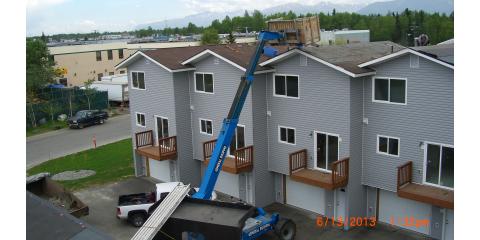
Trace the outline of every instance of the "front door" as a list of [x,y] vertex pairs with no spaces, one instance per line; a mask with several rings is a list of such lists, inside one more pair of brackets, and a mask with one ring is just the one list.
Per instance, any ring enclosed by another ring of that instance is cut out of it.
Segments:
[[315,142],[315,167],[318,169],[331,171],[330,166],[331,163],[338,160],[339,152],[339,136],[337,135],[317,132],[314,140]]
[[245,126],[241,125],[237,125],[237,127],[236,129],[230,145],[229,151],[229,155],[233,157],[237,149],[239,149],[245,147]]
[[157,116],[155,116],[155,120],[156,124],[155,127],[156,127],[157,145],[159,144],[159,140],[164,138],[169,137],[168,124],[168,119],[163,117]]
[[334,219],[336,220],[340,219],[345,220],[346,199],[346,193],[344,189],[336,189],[334,195],[335,206],[334,213]]
[[454,238],[454,211],[450,209],[445,209],[445,213],[443,226],[444,232],[442,239],[445,240],[453,240]]

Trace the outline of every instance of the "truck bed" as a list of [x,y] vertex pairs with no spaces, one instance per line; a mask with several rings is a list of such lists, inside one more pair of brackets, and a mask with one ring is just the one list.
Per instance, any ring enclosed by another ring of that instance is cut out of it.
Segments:
[[[123,195],[119,196],[118,206],[122,206],[135,205],[153,203],[155,202],[155,193],[140,193],[135,194]],[[153,194],[153,198],[152,195],[152,194]]]

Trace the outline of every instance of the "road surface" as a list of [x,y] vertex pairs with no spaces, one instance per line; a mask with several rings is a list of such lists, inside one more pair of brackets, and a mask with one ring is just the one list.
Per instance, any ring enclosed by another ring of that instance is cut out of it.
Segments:
[[93,147],[92,138],[96,137],[97,146],[99,146],[130,137],[130,115],[127,114],[108,119],[103,125],[96,125],[84,128],[85,129],[64,129],[34,136],[27,138],[26,147],[26,161],[27,169],[31,167],[52,159],[85,150]]

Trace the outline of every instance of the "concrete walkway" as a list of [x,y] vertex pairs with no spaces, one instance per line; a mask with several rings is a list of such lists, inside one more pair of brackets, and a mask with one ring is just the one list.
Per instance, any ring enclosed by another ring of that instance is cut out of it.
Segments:
[[92,139],[95,135],[97,143],[97,146],[99,146],[130,137],[130,115],[128,114],[114,117],[109,119],[102,125],[96,125],[84,128],[85,129],[63,129],[29,137],[26,141],[26,162],[27,168],[30,168],[41,163],[49,160],[67,155],[92,148],[93,146]]

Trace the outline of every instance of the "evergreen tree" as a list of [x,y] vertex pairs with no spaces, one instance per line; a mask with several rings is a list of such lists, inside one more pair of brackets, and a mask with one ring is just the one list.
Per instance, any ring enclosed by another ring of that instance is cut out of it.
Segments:
[[236,39],[235,38],[235,37],[231,31],[227,37],[227,43],[230,44],[234,44]]

